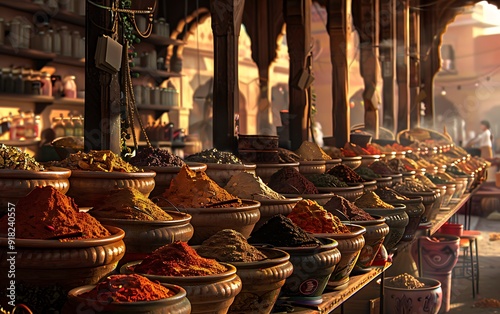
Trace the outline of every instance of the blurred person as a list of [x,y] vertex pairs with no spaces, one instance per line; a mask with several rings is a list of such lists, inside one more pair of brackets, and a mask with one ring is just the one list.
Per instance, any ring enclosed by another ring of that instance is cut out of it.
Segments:
[[493,159],[492,143],[493,138],[492,134],[490,130],[490,124],[488,120],[484,120],[480,122],[481,131],[474,139],[470,140],[467,146],[475,146],[479,148],[481,152],[481,157],[487,159]]

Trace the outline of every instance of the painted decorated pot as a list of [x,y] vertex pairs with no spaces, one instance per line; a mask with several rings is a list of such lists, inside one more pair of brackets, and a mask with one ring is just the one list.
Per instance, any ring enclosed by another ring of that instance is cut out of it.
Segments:
[[386,313],[397,314],[405,314],[409,313],[414,314],[437,314],[441,307],[443,297],[441,283],[437,280],[429,278],[419,277],[415,278],[419,281],[425,284],[425,286],[421,288],[413,289],[394,287],[390,285],[391,276],[384,279],[384,308]]

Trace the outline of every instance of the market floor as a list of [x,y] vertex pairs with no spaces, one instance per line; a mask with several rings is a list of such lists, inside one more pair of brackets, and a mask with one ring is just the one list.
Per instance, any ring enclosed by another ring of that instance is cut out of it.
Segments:
[[490,220],[472,215],[471,223],[472,229],[479,230],[482,234],[478,241],[479,255],[479,272],[480,276],[479,287],[479,292],[473,300],[471,281],[467,279],[459,279],[453,278],[452,282],[451,299],[451,309],[448,313],[452,314],[461,313],[459,314],[476,313],[480,314],[485,313],[500,313],[500,308],[479,308],[474,306],[474,303],[484,298],[490,298],[500,300],[500,239],[496,241],[490,241],[490,233],[500,233],[500,220]]

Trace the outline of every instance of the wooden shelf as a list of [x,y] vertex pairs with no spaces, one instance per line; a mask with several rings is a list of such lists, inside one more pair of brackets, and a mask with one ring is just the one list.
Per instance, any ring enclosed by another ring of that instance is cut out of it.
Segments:
[[470,200],[472,194],[468,193],[463,195],[458,201],[459,202],[452,203],[447,207],[443,207],[438,214],[436,218],[432,221],[432,225],[430,228],[429,232],[431,235],[437,232],[441,227],[444,224],[457,212]]
[[348,286],[344,290],[331,292],[327,289],[322,296],[323,302],[316,306],[302,306],[294,303],[294,313],[329,313],[336,309],[344,302],[368,284],[379,277],[385,270],[391,266],[391,263],[387,263],[384,267],[375,267],[369,272],[363,275],[351,276]]
[[154,34],[151,34],[148,38],[144,38],[140,40],[144,42],[152,44],[156,46],[160,46],[179,45],[185,45],[185,42],[167,37]]
[[76,58],[72,57],[62,56],[57,55],[54,59],[50,60],[54,63],[62,64],[72,66],[81,67],[85,67],[85,58]]
[[82,110],[84,109],[84,99],[76,98],[78,99],[64,98],[55,98],[51,96],[30,95],[18,94],[0,94],[0,102],[4,107],[9,105],[9,103],[15,106],[21,103],[34,105],[34,113],[38,115],[42,113],[46,108],[50,106],[54,109]]
[[40,69],[48,63],[52,62],[62,64],[73,66],[84,67],[85,65],[85,59],[81,58],[76,58],[64,56],[60,56],[54,53],[48,53],[34,49],[18,48],[6,45],[0,45],[0,54],[30,59],[35,61],[35,68]]
[[85,26],[85,17],[65,10],[49,8],[47,5],[42,5],[36,4],[29,0],[0,0],[0,5],[7,7],[25,12],[32,13],[38,13],[42,12],[46,14],[47,17],[52,18],[56,20],[66,22],[75,25],[83,27]]
[[6,140],[0,141],[0,144],[3,144],[8,146],[23,147],[27,147],[32,146],[39,145],[40,141],[39,139],[36,139],[32,140]]
[[156,80],[156,84],[160,84],[165,80],[171,77],[180,77],[183,75],[182,74],[175,72],[169,72],[167,71],[148,68],[142,67],[132,67],[130,72],[135,72],[140,74],[149,76]]

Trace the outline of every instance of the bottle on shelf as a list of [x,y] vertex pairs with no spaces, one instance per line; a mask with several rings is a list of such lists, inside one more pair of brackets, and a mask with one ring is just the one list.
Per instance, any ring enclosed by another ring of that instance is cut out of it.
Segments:
[[79,31],[73,31],[71,38],[71,56],[75,58],[79,58],[80,54],[81,37]]
[[22,79],[24,86],[24,93],[27,94],[32,94],[33,88],[33,83],[32,70],[30,69],[22,69]]
[[67,117],[63,118],[64,129],[65,131],[65,136],[73,136],[75,135],[75,131],[72,114]]
[[62,97],[64,92],[64,88],[61,76],[59,75],[53,75],[51,76],[52,86],[52,96],[55,97]]
[[29,94],[36,95],[42,95],[42,88],[41,73],[38,71],[34,71],[32,72],[31,81],[31,93]]
[[78,116],[80,117],[73,117],[74,136],[81,137],[85,136],[84,135],[84,120],[83,116]]
[[53,52],[59,55],[60,53],[61,55],[61,36],[58,30],[57,29],[53,29],[52,36],[52,52]]
[[77,87],[75,81],[76,77],[74,76],[67,76],[64,78],[63,87],[63,91],[64,97],[69,98],[77,98]]
[[21,24],[20,18],[21,17],[17,16],[10,21],[10,29],[8,33],[9,35],[9,40],[13,48],[22,48],[20,44]]
[[31,111],[29,111],[25,113],[24,123],[25,129],[25,138],[28,139],[33,139],[37,138],[38,134],[37,129],[35,118],[35,114]]
[[22,48],[29,48],[30,46],[32,35],[32,27],[30,23],[22,23],[21,27],[21,31],[19,39],[19,47]]
[[143,90],[143,86],[141,85],[134,85],[133,90],[135,100],[136,104],[142,104],[143,102],[142,97],[143,93],[142,88]]
[[42,72],[41,75],[40,79],[41,83],[41,95],[48,96],[52,96],[52,87],[51,74],[47,72]]
[[61,44],[61,55],[70,57],[72,53],[72,40],[70,32],[67,27],[67,26],[62,25],[60,30]]
[[65,135],[65,130],[63,120],[63,116],[61,113],[59,117],[57,117],[53,118],[52,130],[53,128],[55,135],[56,139],[57,138],[66,136]]
[[42,51],[46,52],[47,53],[51,53],[53,52],[52,47],[53,49],[53,42],[52,44],[53,38],[53,31],[52,29],[48,29],[45,33],[45,34],[42,38]]
[[24,94],[24,79],[22,73],[22,69],[20,68],[16,68],[12,70],[13,80],[13,92],[16,94]]
[[13,116],[13,122],[10,131],[10,139],[13,140],[25,140],[25,128],[24,113],[20,111],[18,115]]
[[5,34],[5,25],[4,20],[1,16],[0,18],[0,45],[2,45],[4,44]]
[[14,86],[13,82],[12,68],[8,67],[4,67],[6,68],[2,68],[2,92],[9,93],[14,93]]
[[151,88],[151,94],[150,99],[151,103],[157,105],[161,103],[161,98],[160,100],[161,95],[160,88],[158,87],[155,87]]
[[148,105],[151,104],[151,88],[148,86],[143,86],[142,89],[142,104]]

